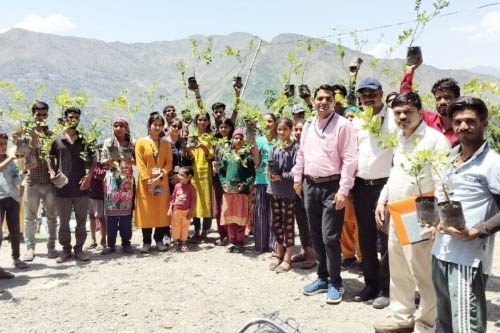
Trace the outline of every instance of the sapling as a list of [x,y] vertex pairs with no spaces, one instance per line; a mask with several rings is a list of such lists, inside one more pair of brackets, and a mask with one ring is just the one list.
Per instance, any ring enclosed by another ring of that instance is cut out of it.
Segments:
[[362,112],[355,113],[355,117],[356,117],[363,121],[362,128],[367,131],[374,136],[377,140],[380,147],[384,149],[393,148],[398,147],[398,139],[397,134],[393,133],[383,133],[381,128],[382,124],[382,118],[378,115],[373,115],[373,108],[369,106],[365,106]]

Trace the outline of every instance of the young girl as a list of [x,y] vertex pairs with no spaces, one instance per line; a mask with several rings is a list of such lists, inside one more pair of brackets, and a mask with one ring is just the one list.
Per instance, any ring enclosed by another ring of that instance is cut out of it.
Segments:
[[274,249],[274,237],[271,230],[271,209],[270,196],[267,192],[267,186],[269,182],[266,171],[268,157],[272,147],[272,142],[277,138],[276,129],[276,117],[271,113],[264,115],[265,127],[265,135],[257,137],[256,142],[260,155],[260,162],[256,171],[254,192],[255,190],[255,209],[253,210],[255,251],[260,252],[266,252]]
[[295,192],[293,186],[293,175],[291,171],[294,164],[299,145],[291,136],[293,128],[293,121],[287,118],[278,120],[277,129],[279,140],[277,145],[272,150],[268,160],[268,173],[270,182],[267,188],[267,193],[271,194],[272,213],[273,225],[272,229],[277,242],[276,251],[276,255],[270,265],[270,269],[278,273],[288,272],[292,268],[291,264],[293,245],[294,247],[294,220]]
[[178,250],[184,252],[188,249],[185,243],[187,241],[189,228],[196,201],[196,190],[191,184],[191,180],[194,175],[192,167],[185,166],[187,167],[181,167],[178,173],[178,182],[175,186],[172,196],[170,208],[168,214],[172,216],[172,239]]
[[227,239],[227,227],[220,224],[220,223],[223,189],[218,176],[218,172],[222,159],[223,154],[231,140],[234,130],[234,124],[232,120],[227,117],[220,122],[216,136],[218,142],[215,147],[215,156],[213,164],[213,173],[214,171],[212,198],[212,212],[214,217],[216,218],[218,231],[220,237],[219,244],[224,245]]
[[249,189],[254,180],[255,172],[253,161],[250,151],[244,148],[244,135],[242,129],[238,129],[234,131],[232,138],[232,150],[224,153],[222,159],[221,167],[219,171],[219,177],[224,190],[222,204],[221,225],[227,226],[228,238],[230,243],[227,248],[228,252],[243,252],[243,247],[245,235],[245,231],[249,216]]
[[[194,172],[193,183],[196,190],[196,206],[193,215],[193,223],[195,228],[195,232],[193,237],[193,241],[197,241],[206,239],[207,233],[211,226],[212,218],[211,202],[212,182],[212,167],[211,162],[214,157],[214,150],[212,144],[202,138],[203,133],[211,135],[210,117],[208,113],[196,114],[194,121],[199,134],[199,144],[195,147],[186,147],[188,157],[192,160]],[[202,231],[200,236],[201,220],[203,220]]]
[[[316,265],[314,251],[312,247],[312,240],[310,232],[309,225],[306,213],[303,199],[296,194],[295,195],[295,216],[298,228],[300,241],[301,241],[302,248],[300,254],[292,256],[292,263],[303,262],[302,267],[304,269],[310,269]],[[294,137],[296,142],[300,145],[301,134],[305,121],[300,119],[294,122]]]

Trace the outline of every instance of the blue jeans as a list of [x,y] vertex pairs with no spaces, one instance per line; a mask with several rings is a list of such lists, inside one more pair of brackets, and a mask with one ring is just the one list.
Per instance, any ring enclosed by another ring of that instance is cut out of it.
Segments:
[[132,243],[130,242],[132,235],[132,214],[125,216],[106,216],[106,220],[107,238],[108,247],[114,247],[116,243],[117,232],[119,231],[122,242],[122,246],[128,246]]

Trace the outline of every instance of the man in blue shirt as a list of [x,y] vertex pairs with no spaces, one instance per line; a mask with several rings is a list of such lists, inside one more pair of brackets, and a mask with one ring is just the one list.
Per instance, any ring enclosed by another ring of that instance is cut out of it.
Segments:
[[461,203],[465,222],[465,230],[440,226],[432,251],[433,257],[432,275],[437,301],[438,319],[445,332],[486,332],[486,310],[485,287],[487,277],[490,272],[493,253],[494,237],[481,237],[479,225],[498,214],[497,198],[500,193],[500,156],[491,149],[485,139],[485,134],[488,123],[488,111],[484,101],[470,97],[460,97],[447,108],[451,118],[453,130],[460,143],[452,152],[453,162],[449,173],[450,199]]

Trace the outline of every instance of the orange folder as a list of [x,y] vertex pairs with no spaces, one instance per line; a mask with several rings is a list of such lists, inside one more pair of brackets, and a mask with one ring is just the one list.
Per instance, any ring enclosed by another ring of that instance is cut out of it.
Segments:
[[[430,239],[427,234],[422,235],[423,227],[418,222],[415,199],[418,197],[413,196],[401,200],[390,203],[387,205],[394,224],[395,231],[401,246],[412,244],[424,241]],[[425,193],[424,196],[431,196],[434,194],[432,193]]]

